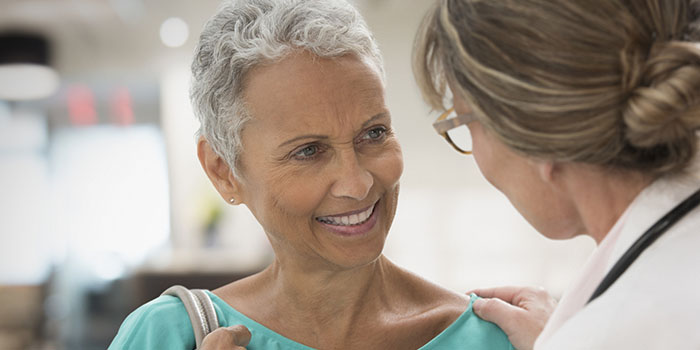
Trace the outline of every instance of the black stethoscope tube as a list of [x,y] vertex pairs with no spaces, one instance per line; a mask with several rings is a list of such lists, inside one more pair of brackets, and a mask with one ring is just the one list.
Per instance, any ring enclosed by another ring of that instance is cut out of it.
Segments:
[[606,291],[627,269],[638,257],[639,255],[673,225],[688,213],[700,204],[700,189],[699,189],[650,227],[624,254],[615,264],[600,283],[587,303],[589,303],[598,297]]

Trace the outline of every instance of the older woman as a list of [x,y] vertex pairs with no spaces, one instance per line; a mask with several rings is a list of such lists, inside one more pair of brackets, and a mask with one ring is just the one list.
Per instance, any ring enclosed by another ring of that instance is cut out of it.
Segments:
[[[700,46],[697,42],[700,9],[697,1],[681,0],[555,0],[440,0],[426,19],[416,42],[415,71],[424,95],[434,108],[442,109],[449,89],[456,117],[444,117],[435,125],[442,134],[455,127],[469,128],[472,143],[458,150],[472,153],[485,178],[506,195],[523,216],[546,238],[565,239],[580,235],[590,235],[599,245],[578,280],[570,287],[537,341],[536,349],[700,349],[700,303],[697,296],[700,291],[700,233],[698,135],[700,127]],[[537,328],[513,323],[541,310],[536,302],[542,299],[513,288],[489,291],[512,305],[496,299],[484,300],[474,308],[506,329],[517,348],[533,347],[525,334]],[[447,140],[456,145],[466,140]]]
[[[274,250],[276,259],[264,271],[209,292],[221,326],[244,325],[252,334],[247,349],[447,349],[459,345],[475,349],[512,349],[504,333],[497,327],[472,315],[472,299],[436,286],[396,266],[381,254],[395,213],[403,164],[400,147],[393,133],[391,117],[384,100],[383,66],[377,45],[357,11],[344,1],[320,0],[242,0],[225,3],[203,30],[193,63],[192,102],[201,123],[198,154],[203,169],[223,198],[233,205],[245,204],[263,227]],[[133,312],[124,322],[110,349],[194,349],[194,331],[179,299],[163,295]]]

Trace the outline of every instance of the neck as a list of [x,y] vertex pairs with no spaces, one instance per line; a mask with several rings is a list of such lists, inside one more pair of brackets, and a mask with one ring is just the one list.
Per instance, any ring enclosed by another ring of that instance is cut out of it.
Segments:
[[590,166],[576,166],[569,169],[577,174],[569,177],[566,187],[570,194],[578,214],[579,221],[583,228],[584,233],[592,237],[598,245],[605,239],[612,228],[639,193],[651,183],[653,179],[638,173],[629,172],[621,173]]
[[367,265],[349,269],[321,269],[316,266],[300,266],[290,261],[281,262],[277,260],[263,272],[266,286],[260,290],[265,290],[266,298],[276,315],[286,315],[284,327],[288,329],[298,327],[316,335],[321,334],[326,338],[331,336],[340,339],[351,332],[352,328],[364,314],[362,310],[376,309],[385,298],[385,283],[395,266],[381,255],[377,260]]

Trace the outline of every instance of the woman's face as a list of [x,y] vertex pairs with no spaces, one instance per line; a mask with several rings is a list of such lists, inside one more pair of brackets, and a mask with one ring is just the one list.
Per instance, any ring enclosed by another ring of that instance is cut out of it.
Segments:
[[264,228],[275,250],[278,260],[332,268],[361,266],[373,261],[380,255],[396,209],[400,178],[403,168],[401,149],[392,131],[390,115],[384,101],[384,89],[378,73],[362,60],[349,56],[333,59],[318,58],[307,53],[295,53],[277,63],[256,68],[249,73],[244,96],[252,119],[242,131],[243,151],[241,155],[237,198],[246,204]]
[[[544,236],[554,239],[564,239],[573,237],[584,232],[579,220],[579,215],[569,198],[564,193],[559,185],[555,185],[553,176],[559,176],[551,163],[526,157],[516,153],[508,147],[482,125],[478,120],[468,125],[472,138],[473,156],[480,170],[486,179],[507,197],[512,204],[528,222]],[[467,102],[458,96],[453,94],[454,98],[454,108],[458,114],[469,113],[471,109]]]

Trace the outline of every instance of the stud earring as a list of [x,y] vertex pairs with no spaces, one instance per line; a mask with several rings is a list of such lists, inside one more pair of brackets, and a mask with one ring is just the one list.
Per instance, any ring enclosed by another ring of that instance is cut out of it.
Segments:
[[233,197],[229,199],[229,201],[231,204],[235,204],[235,198]]

